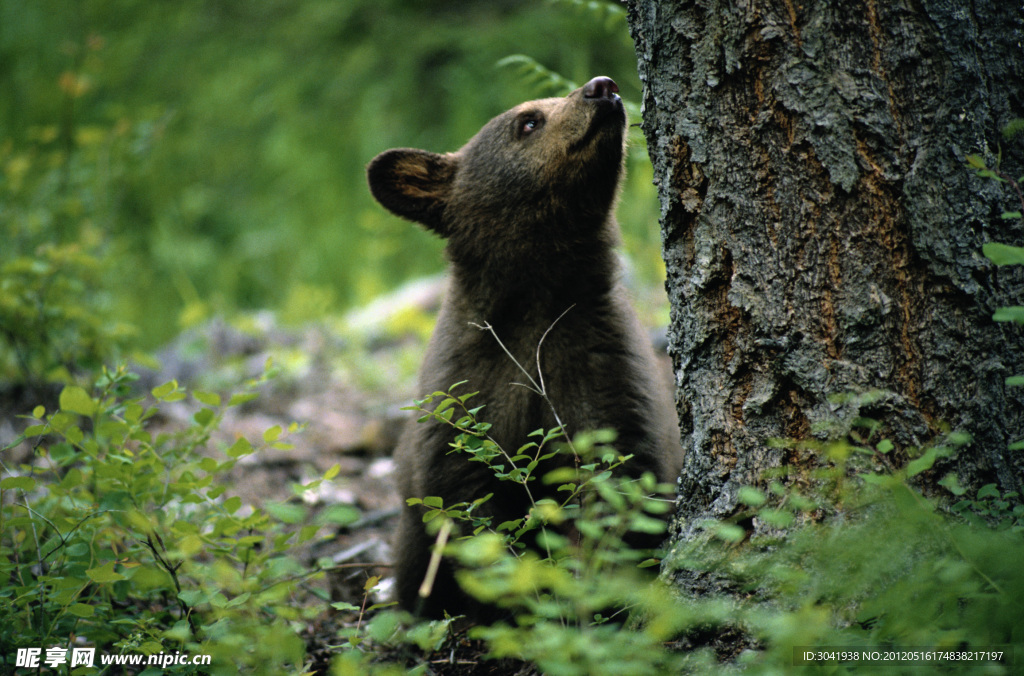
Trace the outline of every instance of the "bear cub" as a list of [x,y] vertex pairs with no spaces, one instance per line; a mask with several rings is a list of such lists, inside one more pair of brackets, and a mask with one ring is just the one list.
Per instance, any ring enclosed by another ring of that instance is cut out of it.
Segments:
[[[558,427],[550,407],[537,393],[516,384],[525,378],[494,336],[544,387],[569,436],[584,430],[611,428],[617,431],[616,449],[634,457],[619,470],[627,477],[651,471],[660,482],[675,483],[682,461],[678,424],[667,380],[660,374],[648,338],[627,301],[614,248],[620,235],[612,213],[623,170],[626,116],[615,82],[598,76],[565,97],[525,102],[491,120],[456,153],[439,154],[415,149],[392,149],[378,155],[367,168],[372,195],[391,212],[422,225],[445,238],[450,270],[448,286],[420,374],[419,392],[445,391],[456,382],[468,381],[459,392],[479,391],[472,405],[485,405],[480,418],[492,424],[490,434],[506,451],[520,448],[533,430]],[[401,497],[442,496],[445,506],[493,494],[480,513],[496,524],[525,515],[530,508],[522,485],[497,480],[489,468],[463,454],[450,454],[453,431],[443,424],[408,422],[395,453]],[[404,506],[395,544],[397,597],[401,607],[427,617],[461,613],[477,619],[489,613],[460,590],[451,563],[443,562],[428,598],[419,598],[433,543],[422,522],[422,507]],[[545,490],[538,481],[531,490]]]

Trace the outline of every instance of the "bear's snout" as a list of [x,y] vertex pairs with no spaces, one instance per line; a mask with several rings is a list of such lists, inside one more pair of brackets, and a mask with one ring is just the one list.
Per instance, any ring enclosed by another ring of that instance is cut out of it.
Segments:
[[606,76],[599,76],[592,79],[583,86],[583,96],[587,99],[600,99],[613,100],[619,98],[616,94],[619,90],[617,84],[610,78]]

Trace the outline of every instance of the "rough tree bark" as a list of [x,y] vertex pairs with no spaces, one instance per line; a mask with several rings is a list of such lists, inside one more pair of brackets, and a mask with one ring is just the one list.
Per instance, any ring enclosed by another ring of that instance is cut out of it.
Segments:
[[[1005,388],[1006,376],[1024,372],[1024,340],[1018,327],[991,321],[994,308],[1024,302],[1024,282],[1018,269],[995,269],[980,253],[987,240],[1024,245],[1020,222],[999,219],[1000,212],[1015,208],[1011,193],[968,172],[965,153],[995,154],[1001,126],[1024,113],[1024,12],[1018,2],[917,0],[746,0],[630,0],[629,20],[644,88],[644,126],[662,205],[661,222],[672,312],[670,335],[686,461],[680,481],[677,537],[686,538],[702,517],[732,514],[738,486],[757,483],[762,470],[782,464],[808,466],[810,459],[766,443],[773,438],[807,438],[819,422],[865,414],[880,420],[897,449],[924,443],[948,428],[968,431],[974,441],[923,479],[932,483],[952,469],[966,487],[995,482],[1004,490],[1022,490],[1024,454],[1007,451],[1008,444],[1024,435],[1024,388]],[[829,403],[829,394],[877,390],[886,394],[866,410]],[[1020,154],[1007,158],[1003,161],[1021,175]]]

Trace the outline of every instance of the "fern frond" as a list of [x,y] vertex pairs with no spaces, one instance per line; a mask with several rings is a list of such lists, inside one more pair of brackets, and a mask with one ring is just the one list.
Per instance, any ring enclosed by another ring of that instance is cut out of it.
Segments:
[[619,31],[625,28],[626,12],[619,4],[605,0],[551,0],[551,2],[573,6],[579,12],[589,15],[595,24],[600,22],[606,31],[613,32]]
[[521,54],[515,54],[503,58],[495,64],[500,68],[514,68],[522,77],[525,83],[536,89],[541,94],[563,96],[576,89],[579,85],[542,65],[531,57]]

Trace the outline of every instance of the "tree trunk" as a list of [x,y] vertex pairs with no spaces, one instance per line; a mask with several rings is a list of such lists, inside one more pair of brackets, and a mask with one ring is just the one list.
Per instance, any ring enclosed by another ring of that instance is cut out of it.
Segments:
[[[857,415],[876,418],[901,454],[952,429],[968,432],[974,441],[921,477],[926,487],[953,470],[966,488],[995,482],[1003,490],[1022,490],[1024,454],[1007,450],[1008,444],[1024,436],[1024,388],[1006,388],[1006,376],[1024,373],[1021,327],[991,321],[994,308],[1024,302],[1024,277],[1018,268],[995,268],[980,253],[985,241],[1024,245],[1020,221],[999,219],[1002,211],[1017,209],[1012,191],[974,176],[963,163],[966,153],[981,153],[994,161],[1001,126],[1024,113],[1024,15],[1018,2],[980,0],[976,2],[811,0],[807,2],[631,0],[629,18],[644,89],[644,126],[662,206],[661,223],[672,313],[670,340],[686,461],[680,482],[677,536],[686,539],[702,518],[733,514],[738,486],[758,483],[763,470],[785,464],[807,469],[814,460],[768,442],[774,438],[802,439],[822,434],[820,425],[836,420],[847,427]],[[831,395],[880,391],[880,398],[836,402]],[[1021,175],[1021,155],[1004,148],[1003,165]]]

